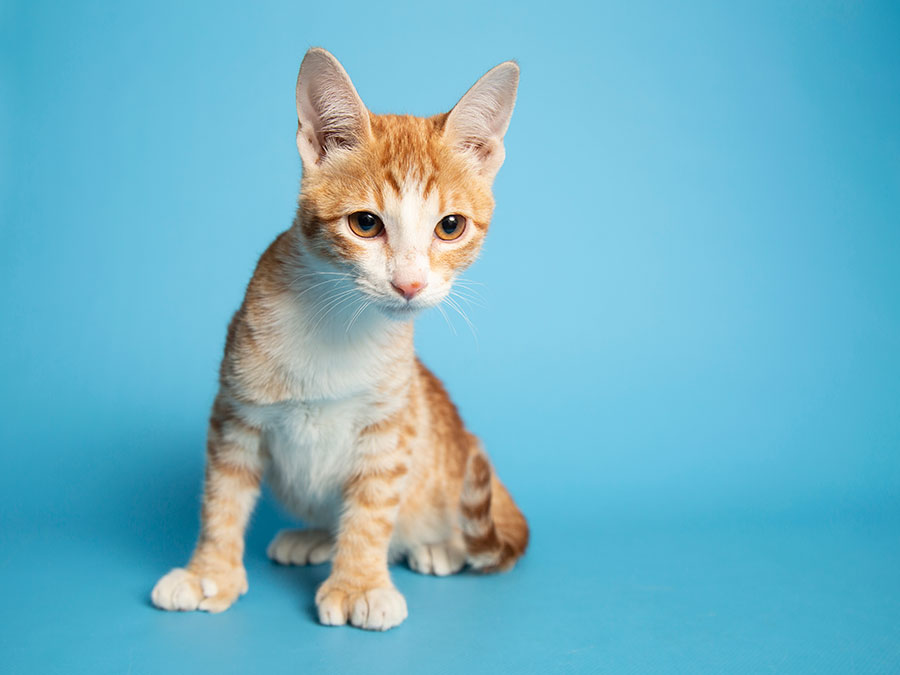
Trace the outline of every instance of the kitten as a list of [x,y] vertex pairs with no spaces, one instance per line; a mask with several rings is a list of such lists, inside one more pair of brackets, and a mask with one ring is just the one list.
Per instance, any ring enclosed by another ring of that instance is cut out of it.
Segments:
[[392,584],[387,563],[405,557],[412,569],[425,574],[452,575],[466,564],[481,571],[508,570],[525,550],[529,537],[527,522],[491,468],[477,438],[468,432],[439,380],[414,356],[412,319],[445,299],[456,276],[477,258],[493,212],[491,184],[505,157],[502,142],[513,109],[520,70],[514,62],[505,62],[486,73],[448,113],[426,118],[371,114],[365,107],[341,64],[326,50],[312,48],[301,63],[296,92],[299,126],[296,138],[304,170],[297,217],[263,254],[230,326],[209,426],[201,534],[189,564],[165,574],[152,591],[153,604],[167,610],[225,611],[248,587],[243,558],[245,528],[265,474],[277,496],[312,529],[280,532],[268,548],[269,557],[280,563],[302,565],[332,561],[331,573],[314,597],[321,623],[384,630],[400,624],[408,615],[405,600]]

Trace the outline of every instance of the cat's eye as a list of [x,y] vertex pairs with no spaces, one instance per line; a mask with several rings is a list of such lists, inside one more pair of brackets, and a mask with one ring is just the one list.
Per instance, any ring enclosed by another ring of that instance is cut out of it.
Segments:
[[364,238],[373,238],[381,234],[384,229],[384,224],[378,216],[370,212],[361,211],[351,214],[348,218],[350,229],[357,235]]
[[460,237],[465,230],[466,220],[464,216],[456,214],[452,214],[443,217],[435,228],[435,233],[438,238],[445,241],[451,241]]

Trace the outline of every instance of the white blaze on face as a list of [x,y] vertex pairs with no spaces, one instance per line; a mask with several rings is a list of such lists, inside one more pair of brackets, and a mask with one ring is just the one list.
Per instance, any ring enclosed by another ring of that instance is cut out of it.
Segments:
[[387,281],[398,288],[421,290],[432,284],[438,284],[441,280],[432,279],[433,274],[430,268],[429,251],[433,241],[433,228],[440,218],[438,196],[433,190],[426,200],[422,198],[422,184],[418,182],[404,181],[399,199],[393,192],[385,201],[385,226],[387,234],[387,242],[391,252],[386,259],[386,268]]

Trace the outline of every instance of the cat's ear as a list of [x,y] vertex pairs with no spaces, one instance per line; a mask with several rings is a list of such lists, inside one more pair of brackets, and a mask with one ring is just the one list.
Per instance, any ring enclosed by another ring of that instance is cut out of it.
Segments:
[[321,48],[312,48],[306,54],[301,64],[296,87],[296,99],[299,124],[297,134],[297,145],[305,169],[314,169],[328,153],[340,149],[351,149],[361,143],[370,133],[368,112],[343,67],[333,55]]
[[514,61],[507,61],[490,70],[476,82],[452,109],[446,120],[444,134],[445,140],[461,151],[467,153],[476,160],[482,173],[493,178],[504,161],[505,152],[502,141],[508,127],[514,106],[519,77],[519,67]]

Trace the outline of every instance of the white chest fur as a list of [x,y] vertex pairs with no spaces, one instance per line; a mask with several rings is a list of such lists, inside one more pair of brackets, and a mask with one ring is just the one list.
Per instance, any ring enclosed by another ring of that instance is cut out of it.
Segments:
[[403,331],[374,312],[355,323],[353,333],[346,332],[339,316],[333,324],[320,325],[316,333],[311,332],[306,314],[309,310],[289,298],[282,298],[276,314],[278,318],[272,355],[277,361],[282,371],[290,374],[291,399],[268,405],[243,405],[243,415],[262,429],[264,449],[269,458],[267,480],[281,501],[309,525],[330,528],[336,526],[341,506],[341,490],[358,465],[358,439],[361,430],[384,416],[385,383],[397,380],[398,372],[411,365],[411,360],[402,358],[403,354],[411,355],[411,340],[406,345]]
[[328,527],[334,526],[340,506],[340,490],[357,465],[356,440],[361,428],[360,422],[366,415],[366,404],[359,398],[309,403],[297,402],[270,406],[265,410],[264,441],[270,460],[267,477],[275,492],[286,506],[313,525]]

